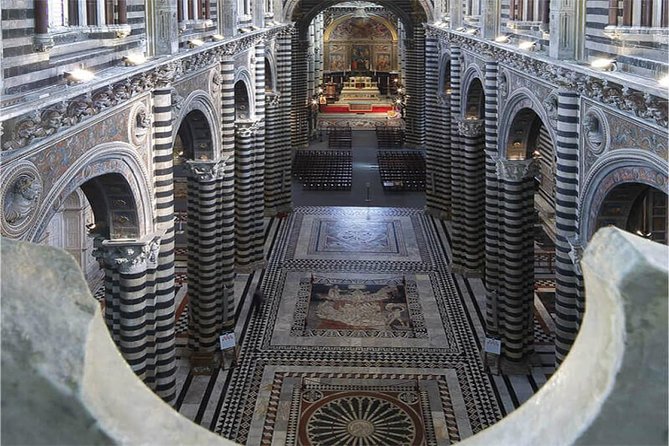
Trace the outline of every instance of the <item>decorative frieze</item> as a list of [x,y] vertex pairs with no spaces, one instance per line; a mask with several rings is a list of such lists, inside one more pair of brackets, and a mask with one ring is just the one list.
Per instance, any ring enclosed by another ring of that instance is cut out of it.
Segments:
[[486,54],[496,59],[500,64],[514,68],[530,77],[535,77],[556,86],[561,86],[577,92],[582,96],[589,98],[602,103],[611,105],[622,111],[642,119],[653,125],[664,127],[668,125],[667,99],[620,84],[577,71],[553,60],[542,60],[529,55],[511,51],[493,42],[476,39],[470,36],[454,33],[449,29],[440,28],[428,25],[425,30],[430,29],[430,34],[442,40],[461,47],[466,50],[478,54]]
[[4,134],[2,146],[2,152],[24,148],[42,139],[74,126],[111,107],[120,105],[140,94],[158,88],[164,88],[190,73],[200,70],[219,62],[221,58],[248,50],[260,42],[273,39],[281,32],[292,32],[293,25],[274,28],[236,38],[191,54],[175,55],[176,59],[148,68],[147,70],[106,86],[81,95],[65,98],[61,102],[40,107],[3,122]]

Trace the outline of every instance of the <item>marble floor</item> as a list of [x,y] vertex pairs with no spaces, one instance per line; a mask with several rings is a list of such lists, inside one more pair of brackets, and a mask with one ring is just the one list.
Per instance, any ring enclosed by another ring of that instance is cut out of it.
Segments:
[[[553,339],[551,315],[539,298],[535,298],[535,364],[527,375],[490,375],[481,366],[484,297],[482,281],[452,274],[449,269],[450,244],[448,224],[425,215],[421,210],[408,208],[298,207],[285,219],[267,219],[266,234],[267,269],[237,277],[236,290],[239,301],[235,333],[241,349],[236,365],[229,357],[213,376],[191,374],[186,356],[187,284],[180,287],[178,337],[180,358],[177,411],[210,430],[244,445],[437,445],[454,443],[492,425],[520,405],[541,387],[554,371]],[[253,307],[250,297],[259,287],[268,299],[261,308]],[[177,260],[183,259],[183,252],[177,252]]]

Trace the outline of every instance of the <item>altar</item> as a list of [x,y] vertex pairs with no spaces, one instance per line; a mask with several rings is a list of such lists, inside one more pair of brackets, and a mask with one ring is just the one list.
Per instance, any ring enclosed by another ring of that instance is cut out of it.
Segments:
[[379,101],[379,89],[373,81],[371,77],[367,76],[351,76],[343,85],[340,97],[340,102],[345,102],[349,103],[354,102],[364,102],[366,103]]

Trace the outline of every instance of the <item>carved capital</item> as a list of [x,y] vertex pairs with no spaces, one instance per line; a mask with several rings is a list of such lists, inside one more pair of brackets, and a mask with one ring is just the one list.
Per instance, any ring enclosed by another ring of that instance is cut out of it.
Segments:
[[151,235],[143,239],[126,241],[106,240],[98,246],[94,255],[108,266],[122,273],[130,274],[142,272],[157,266],[159,249],[160,249],[160,237]]
[[187,160],[187,166],[192,176],[200,181],[211,181],[223,177],[225,163],[221,161],[197,160]]
[[242,137],[251,137],[256,131],[260,129],[263,124],[263,120],[257,120],[255,121],[240,121],[235,123],[235,128],[238,135]]
[[266,93],[265,99],[266,105],[267,106],[278,106],[280,100],[281,94],[280,92],[274,92],[272,93]]
[[532,178],[537,174],[537,164],[534,159],[517,160],[497,159],[496,164],[498,178],[503,180],[519,182],[525,179]]
[[484,134],[485,124],[484,120],[478,119],[463,119],[458,121],[458,130],[460,134],[466,137],[476,137],[480,136]]
[[576,274],[582,275],[581,265],[580,264],[583,254],[585,247],[579,237],[577,235],[566,238],[570,246],[569,256],[574,266]]
[[54,41],[51,35],[47,34],[37,34],[34,36],[33,47],[36,52],[47,52],[54,47]]

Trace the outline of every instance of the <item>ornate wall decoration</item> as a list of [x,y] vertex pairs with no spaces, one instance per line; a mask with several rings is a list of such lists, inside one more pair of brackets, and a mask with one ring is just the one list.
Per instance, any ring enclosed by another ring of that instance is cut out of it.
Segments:
[[215,97],[220,92],[222,83],[222,77],[220,73],[216,70],[212,70],[210,74],[209,85],[209,90],[211,94]]
[[503,65],[513,68],[526,77],[540,79],[549,84],[563,87],[577,92],[583,96],[612,106],[630,115],[644,120],[651,125],[666,128],[668,124],[668,102],[665,98],[647,93],[602,79],[583,71],[588,69],[576,70],[570,66],[554,61],[546,61],[537,59],[529,54],[522,54],[510,51],[497,43],[485,41],[469,36],[457,34],[451,34],[450,30],[444,29],[431,25],[425,25],[432,28],[433,33],[440,38],[464,49],[480,54],[489,54]]
[[[35,103],[25,104],[25,111],[15,117],[3,121],[4,135],[1,151],[11,151],[23,148],[39,142],[43,139],[77,125],[111,107],[120,105],[138,95],[159,88],[164,88],[193,72],[201,70],[218,62],[221,57],[234,55],[252,48],[257,42],[274,39],[280,32],[293,33],[294,25],[276,27],[244,35],[194,53],[180,55],[168,62],[148,67],[146,71],[92,91],[74,96],[65,97],[59,102],[42,105]],[[81,92],[80,88],[71,90]]]
[[557,92],[554,91],[548,95],[542,102],[544,108],[550,124],[553,128],[557,128],[558,110],[558,99]]
[[509,92],[508,76],[506,72],[507,71],[501,71],[499,72],[498,83],[498,91],[501,99],[504,100],[508,96]]
[[593,107],[588,110],[584,115],[582,125],[584,139],[589,150],[598,155],[605,151],[609,144],[610,137],[608,125],[606,118],[602,112],[598,109]]
[[3,172],[2,205],[2,215],[1,220],[2,234],[9,237],[16,238],[25,232],[33,222],[36,216],[36,211],[42,198],[43,190],[42,180],[36,167],[30,162],[24,161],[8,169]]

